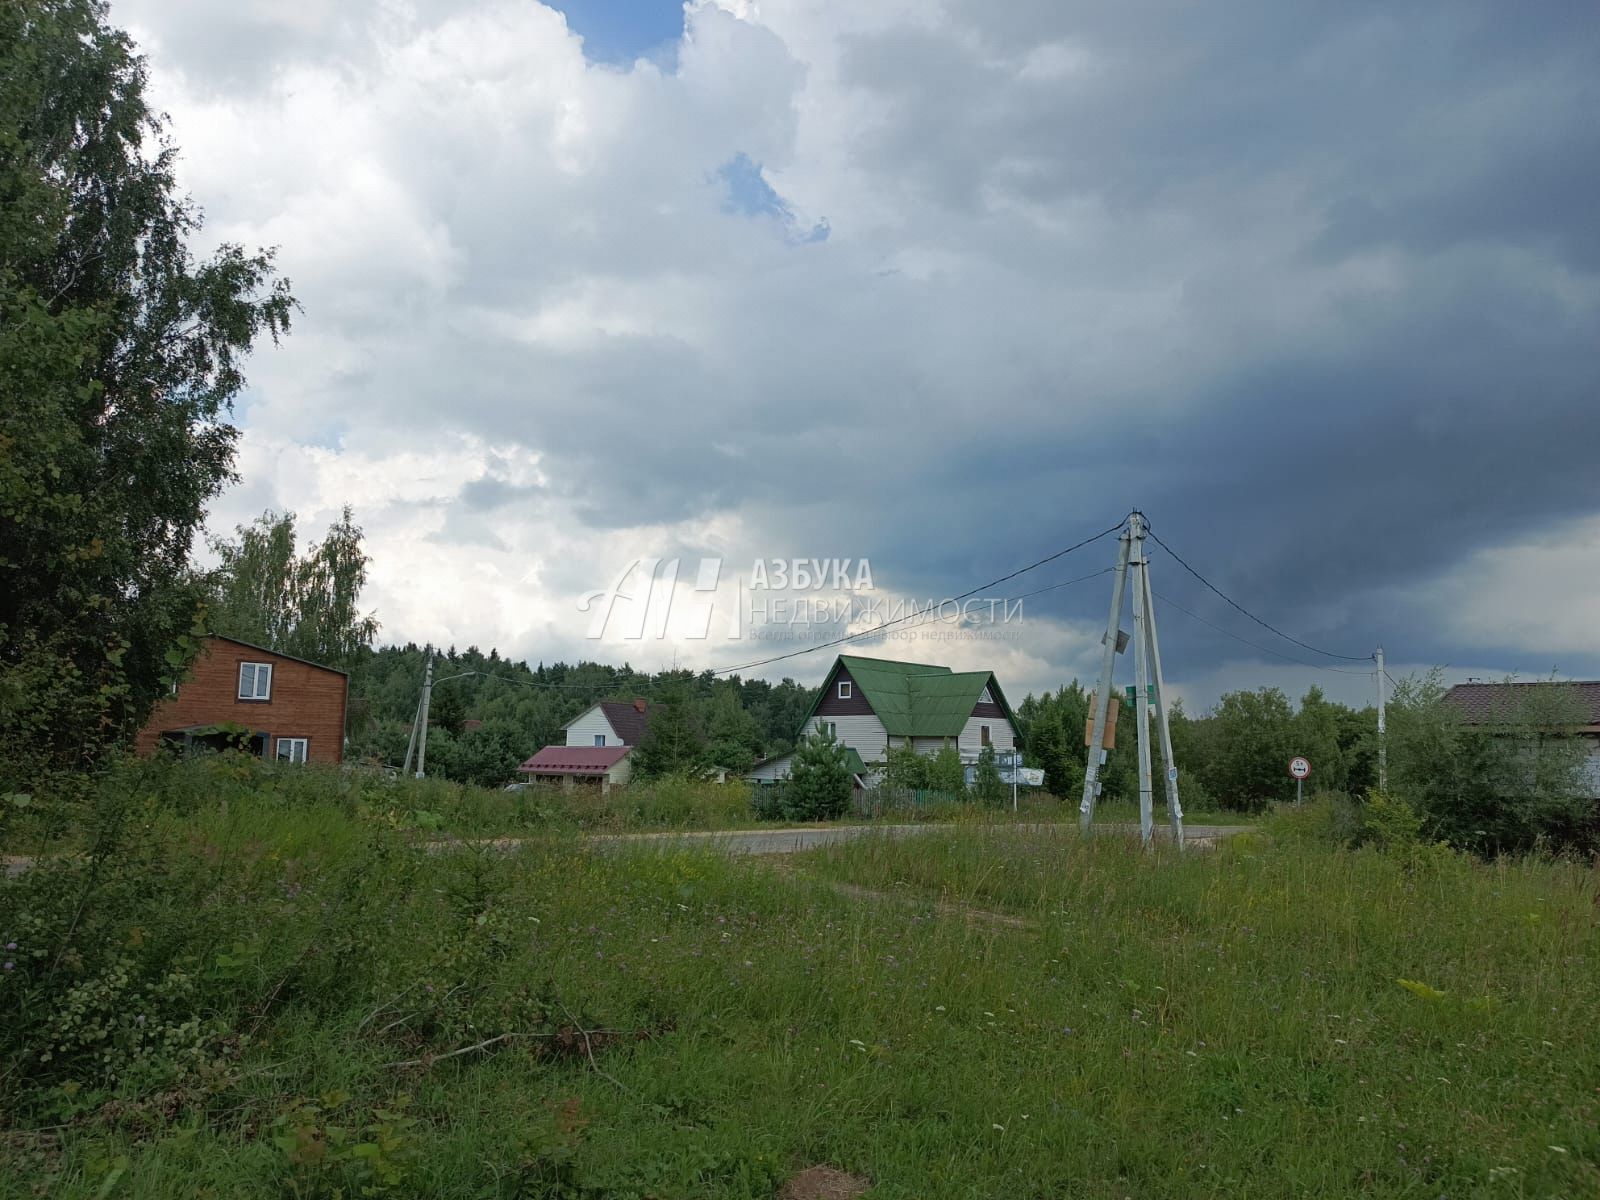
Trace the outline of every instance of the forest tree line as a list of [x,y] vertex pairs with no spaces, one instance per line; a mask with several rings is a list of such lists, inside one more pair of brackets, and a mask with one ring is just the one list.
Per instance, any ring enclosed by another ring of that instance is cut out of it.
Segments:
[[[787,678],[778,683],[686,671],[651,673],[591,662],[526,665],[471,647],[464,651],[407,645],[370,649],[378,625],[357,603],[366,572],[359,532],[347,511],[322,541],[297,556],[292,516],[268,515],[215,546],[222,564],[210,578],[213,629],[344,667],[351,672],[350,753],[356,759],[394,766],[404,759],[427,661],[434,660],[428,760],[431,774],[492,787],[514,778],[517,766],[542,746],[564,742],[564,726],[599,699],[646,700],[653,706],[648,732],[633,756],[639,778],[745,771],[761,757],[790,751],[817,690]],[[1585,743],[1575,732],[1587,719],[1575,693],[1560,686],[1506,690],[1516,702],[1492,725],[1465,726],[1436,674],[1396,685],[1389,713],[1390,785],[1439,837],[1486,854],[1536,845],[1588,846],[1598,834]],[[1181,798],[1191,811],[1257,811],[1297,796],[1287,761],[1298,754],[1313,763],[1310,793],[1362,798],[1379,788],[1376,710],[1334,702],[1314,685],[1296,702],[1277,687],[1232,691],[1197,717],[1173,703],[1170,724]],[[1015,708],[1026,764],[1044,769],[1046,790],[1070,802],[1082,792],[1090,692],[1074,679],[1057,690],[1027,695]],[[1135,801],[1139,793],[1132,711],[1125,712],[1101,777],[1105,801]],[[885,778],[892,785],[959,789],[960,764],[890,754]]]

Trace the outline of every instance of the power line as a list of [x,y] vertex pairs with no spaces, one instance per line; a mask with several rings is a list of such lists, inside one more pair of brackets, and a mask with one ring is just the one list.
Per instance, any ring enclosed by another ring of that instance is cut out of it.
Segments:
[[1181,566],[1207,588],[1249,619],[1281,638],[1312,652],[1331,658],[1355,662],[1372,661],[1373,655],[1349,656],[1317,647],[1285,633],[1249,611],[1211,583],[1168,546],[1147,526],[1145,532]]
[[[748,670],[873,636],[891,627],[926,614],[924,610],[881,622],[871,628],[794,651],[717,670],[712,674],[721,675]],[[951,597],[941,603],[958,602],[1061,558],[1121,530],[1125,522],[1121,521],[1113,526],[991,581],[978,585],[959,595]]]
[[1152,593],[1170,607],[1228,637],[1268,654],[1309,668],[1343,674],[1367,676],[1372,672],[1354,670],[1313,663],[1288,655],[1236,634],[1185,608],[1153,588]]
[[1003,602],[1008,603],[1018,601],[1100,577],[1114,572],[1114,568],[1107,567],[1092,573],[1043,587],[1027,593],[1017,596],[1005,598]]

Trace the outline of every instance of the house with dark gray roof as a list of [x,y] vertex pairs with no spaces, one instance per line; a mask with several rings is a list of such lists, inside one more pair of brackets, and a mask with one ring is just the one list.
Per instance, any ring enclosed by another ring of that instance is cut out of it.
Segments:
[[[1018,740],[1016,719],[993,671],[956,672],[944,666],[840,654],[798,732],[802,738],[827,729],[869,769],[884,761],[890,748],[905,746],[930,756],[947,747],[957,750],[965,764],[975,763],[986,745],[999,752],[1014,749]],[[749,776],[757,782],[772,782],[788,777],[789,755],[759,762]]]
[[597,703],[564,726],[567,747],[591,747],[638,746],[642,741],[656,707],[640,697],[630,701],[605,700]]
[[1551,699],[1559,699],[1563,708],[1569,700],[1574,711],[1570,714],[1576,733],[1589,743],[1589,754],[1586,767],[1590,797],[1600,800],[1600,680],[1567,682],[1543,681],[1470,682],[1453,686],[1444,696],[1444,702],[1458,712],[1464,724],[1481,727],[1509,727],[1526,720],[1528,712],[1549,694]]

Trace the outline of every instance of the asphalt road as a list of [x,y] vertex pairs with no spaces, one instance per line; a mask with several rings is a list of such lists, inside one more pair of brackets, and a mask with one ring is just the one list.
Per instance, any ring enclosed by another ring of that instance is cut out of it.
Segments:
[[[767,855],[792,853],[871,836],[906,838],[938,830],[948,830],[962,827],[944,823],[854,825],[725,831],[670,831],[624,834],[597,834],[588,836],[593,842],[621,845],[663,843],[686,846],[701,846],[730,854]],[[1248,826],[1190,826],[1185,831],[1187,844],[1211,845],[1217,840],[1250,830]],[[1005,824],[991,827],[1026,833],[1057,834],[1076,831],[1075,824]],[[33,865],[31,857],[8,857],[0,860],[4,875],[14,877]],[[1097,824],[1096,833],[1137,837],[1138,825],[1124,823]],[[515,847],[522,838],[503,838],[474,842],[509,849]],[[430,843],[429,849],[438,853],[459,844],[451,839]],[[1170,840],[1171,829],[1159,823],[1154,831],[1157,840]]]
[[[940,823],[882,825],[846,825],[825,827],[758,830],[691,832],[668,831],[656,833],[597,835],[594,840],[617,843],[663,842],[678,845],[698,845],[718,849],[730,854],[785,854],[842,843],[866,836],[910,837],[940,829],[948,830],[961,827]],[[1185,826],[1185,843],[1209,843],[1249,830],[1249,826]],[[1076,826],[1067,824],[1018,824],[993,828],[1015,830],[1022,833],[1057,833],[1076,830]],[[1096,833],[1138,836],[1138,825],[1118,823],[1096,825]],[[1170,840],[1171,830],[1159,824],[1154,833],[1159,840]]]

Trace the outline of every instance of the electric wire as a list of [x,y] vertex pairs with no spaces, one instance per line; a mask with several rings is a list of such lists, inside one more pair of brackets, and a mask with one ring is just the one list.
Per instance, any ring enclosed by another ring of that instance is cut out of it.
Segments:
[[[926,616],[925,610],[881,622],[875,626],[797,650],[715,670],[712,675],[726,675],[813,653],[825,649],[870,637],[914,618]],[[1126,518],[1111,527],[995,579],[978,585],[941,603],[958,602],[1061,558],[1121,530],[1126,523]]]
[[1161,600],[1165,605],[1218,632],[1243,644],[1285,660],[1308,668],[1350,675],[1370,676],[1372,672],[1335,667],[1324,664],[1312,663],[1281,652],[1236,634],[1187,609],[1170,598],[1152,588],[1152,594]]
[[1207,588],[1249,619],[1281,638],[1314,653],[1343,661],[1364,662],[1373,660],[1374,655],[1350,656],[1320,648],[1283,632],[1248,610],[1219,589],[1197,571],[1151,530],[1147,523],[1145,533],[1164,550],[1185,570]]

